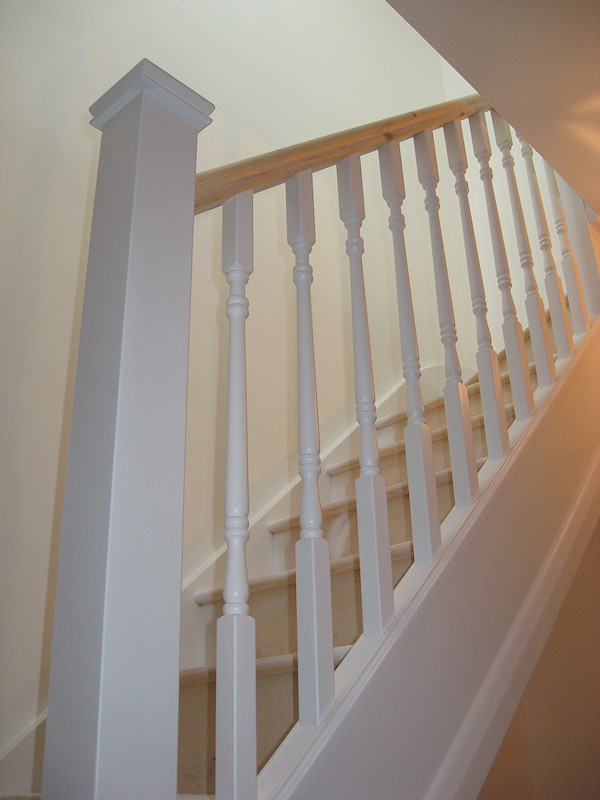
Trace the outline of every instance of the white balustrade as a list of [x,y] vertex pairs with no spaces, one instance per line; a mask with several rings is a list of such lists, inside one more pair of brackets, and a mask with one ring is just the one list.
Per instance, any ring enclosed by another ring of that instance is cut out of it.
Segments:
[[253,268],[253,199],[251,190],[229,199],[223,206],[222,268],[230,288],[226,311],[229,323],[227,426],[225,478],[225,536],[227,552],[223,615],[217,622],[216,769],[216,800],[251,800],[256,797],[256,667],[255,622],[248,612],[249,590],[244,548],[248,539],[249,490],[248,485],[247,446],[246,355],[245,324],[249,313],[245,287]]
[[476,356],[487,446],[488,457],[492,459],[502,458],[508,450],[509,444],[498,360],[497,355],[492,346],[491,334],[487,320],[487,308],[484,287],[468,195],[469,189],[465,176],[468,163],[460,121],[454,121],[443,126],[449,165],[455,180],[455,190],[459,203],[465,248],[472,307],[476,322],[477,350]]
[[546,387],[552,384],[556,376],[549,331],[543,305],[533,271],[533,260],[514,169],[514,160],[511,153],[512,145],[512,135],[507,122],[492,110],[492,120],[497,144],[502,154],[502,162],[506,176],[520,261],[524,274],[526,297],[525,303],[538,382],[539,387]]
[[414,136],[414,142],[419,180],[425,192],[425,208],[428,214],[434,271],[436,296],[441,339],[444,346],[446,383],[444,389],[444,396],[455,501],[458,507],[470,505],[478,494],[478,487],[472,431],[468,405],[468,394],[462,376],[456,345],[457,339],[455,321],[439,214],[439,201],[436,190],[439,177],[432,132],[424,131]]
[[340,217],[347,231],[346,250],[350,264],[356,410],[360,431],[359,476],[356,481],[357,514],[361,571],[361,589],[363,609],[363,633],[368,636],[379,634],[387,625],[393,614],[392,580],[386,487],[384,478],[380,473],[375,427],[376,415],[372,363],[362,260],[364,245],[360,232],[365,215],[360,157],[352,154],[337,164],[337,171]]
[[213,105],[146,60],[141,62],[92,106],[93,124],[102,134],[81,329],[61,539],[54,625],[42,789],[45,800],[111,800],[133,796],[156,800],[176,800],[182,542],[189,322],[195,171],[198,132],[209,124]]
[[[150,800],[176,800],[177,734],[184,469],[194,187],[197,133],[209,124],[213,105],[144,60],[92,107],[93,125],[103,132],[86,283],[61,539],[42,787],[44,800],[110,800],[135,795]],[[249,533],[246,373],[246,286],[253,269],[253,195],[248,190],[223,203],[222,269],[228,283],[229,346],[224,534],[227,550],[223,614],[217,624],[216,800],[257,800],[255,623],[249,612],[249,588],[245,554]],[[302,480],[300,538],[296,547],[299,697],[299,724],[319,725],[335,701],[329,546],[323,536],[318,484],[321,470],[310,287],[314,276],[309,259],[315,240],[312,174],[306,170],[286,181],[288,241],[295,258],[293,277],[297,288],[299,472]],[[360,433],[360,473],[356,483],[364,636],[380,635],[394,616],[386,486],[379,469],[373,375],[364,281],[361,228],[365,217],[360,156],[352,153],[337,164],[340,216],[347,231],[346,250],[350,263],[356,410]],[[425,421],[416,330],[404,234],[404,180],[398,143],[388,142],[379,151],[382,184],[393,240],[403,367],[407,388],[406,448],[415,561],[431,564],[441,546],[431,433]],[[431,130],[414,136],[419,181],[424,189],[431,238],[437,307],[445,364],[444,398],[456,505],[470,505],[479,491],[467,395],[458,358],[455,320],[439,216],[438,169]],[[490,456],[501,457],[508,448],[498,369],[486,316],[486,303],[469,203],[464,144],[459,122],[444,126],[448,156],[459,200],[478,347],[477,357]],[[489,165],[490,149],[483,114],[470,121],[485,194],[504,320],[503,329],[517,418],[529,418],[533,403],[522,330],[517,318]],[[573,258],[553,174],[547,171],[576,334],[584,333],[590,317],[600,315],[600,283],[581,200],[558,178],[581,278]],[[494,127],[507,178],[526,292],[526,304],[539,384],[547,387],[555,377],[547,323],[532,268],[532,258],[515,177],[509,126],[493,112]],[[529,148],[523,143],[560,356],[572,351],[568,318]]]
[[315,229],[312,172],[305,171],[289,179],[286,184],[288,242],[295,256],[293,276],[297,291],[297,367],[299,471],[302,481],[302,492],[300,518],[300,538],[296,545],[296,595],[298,654],[298,691],[299,719],[301,724],[318,724],[334,701],[332,610],[329,546],[323,537],[318,482],[321,469],[310,286],[314,277],[309,256],[315,241]]
[[470,117],[469,122],[474,152],[480,167],[480,176],[484,190],[497,282],[501,295],[503,322],[502,328],[516,420],[528,420],[534,409],[534,401],[522,327],[518,319],[515,305],[512,294],[512,284],[493,183],[493,175],[490,165],[491,149],[485,115],[482,111]]
[[403,371],[407,389],[407,423],[404,434],[409,489],[411,522],[415,563],[421,564],[431,563],[441,547],[441,536],[431,432],[425,420],[423,401],[420,386],[421,371],[404,233],[405,223],[402,207],[406,195],[400,150],[397,142],[388,142],[379,151],[382,192],[390,211],[389,224],[393,239]]
[[579,336],[584,335],[589,326],[589,321],[577,262],[574,257],[562,202],[558,189],[555,173],[550,165],[544,160],[544,166],[554,222],[561,249],[561,266],[566,287],[574,335]]
[[525,163],[540,249],[543,258],[545,277],[544,281],[547,293],[558,359],[564,359],[570,356],[574,348],[564,293],[561,280],[558,275],[553,255],[549,229],[542,201],[533,158],[533,151],[531,147],[523,138],[519,136],[522,156]]

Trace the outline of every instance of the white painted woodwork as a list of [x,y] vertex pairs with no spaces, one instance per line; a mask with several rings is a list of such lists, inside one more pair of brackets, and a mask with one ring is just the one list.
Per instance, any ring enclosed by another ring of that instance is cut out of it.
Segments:
[[480,177],[483,184],[497,281],[501,296],[503,320],[502,328],[516,419],[521,420],[529,419],[534,409],[534,401],[522,327],[518,319],[512,292],[512,283],[493,183],[493,174],[490,166],[491,150],[485,114],[481,112],[470,117],[469,122],[474,151],[480,167]]
[[215,797],[221,800],[255,800],[257,767],[256,750],[256,676],[254,619],[246,614],[229,614],[221,617],[217,622],[216,703],[215,778]]
[[562,201],[560,196],[554,171],[547,161],[543,161],[555,228],[559,239],[561,251],[561,264],[568,300],[574,335],[579,336],[585,334],[589,326],[589,321],[577,262],[574,256],[570,239]]
[[558,359],[568,358],[574,350],[571,330],[562,283],[558,275],[552,251],[552,247],[547,220],[542,201],[533,158],[533,151],[531,147],[522,137],[518,136],[521,146],[521,152],[525,163],[539,244],[543,260],[545,277],[544,281],[547,293]]
[[463,135],[460,121],[452,121],[443,127],[448,158],[448,163],[455,180],[455,191],[459,202],[472,306],[476,322],[477,351],[476,358],[480,386],[488,455],[491,459],[502,458],[509,448],[507,426],[505,414],[497,355],[492,346],[492,340],[487,318],[487,307],[480,263],[468,195],[469,189],[465,176],[468,164]]
[[439,214],[439,201],[436,190],[439,177],[432,132],[424,131],[414,136],[414,142],[419,180],[425,192],[425,208],[428,215],[435,282],[436,297],[441,338],[444,347],[446,383],[444,389],[444,396],[455,501],[458,506],[470,506],[478,492],[478,487],[472,431],[468,408],[468,396],[462,377],[456,345],[457,339],[455,321]]
[[188,340],[195,164],[198,132],[209,124],[213,105],[146,60],[141,62],[91,107],[93,125],[102,131],[102,136],[81,331],[62,531],[46,733],[43,794],[47,800],[112,800],[134,796],[157,800],[176,799],[179,634]]
[[253,269],[253,198],[251,190],[229,199],[223,207],[222,269],[230,289],[225,311],[229,322],[227,421],[225,479],[225,538],[227,545],[227,561],[223,600],[223,615],[217,622],[216,772],[215,783],[217,800],[253,800],[256,796],[256,667],[255,622],[248,612],[249,589],[244,550],[248,539],[249,491],[248,482],[246,362],[245,326],[249,311],[245,288]]
[[494,111],[491,112],[496,142],[502,154],[502,161],[507,181],[513,218],[514,228],[521,265],[524,275],[526,298],[525,303],[538,382],[539,386],[543,388],[551,385],[556,376],[549,331],[543,305],[533,271],[533,260],[514,169],[514,160],[511,153],[512,145],[512,135],[507,122]]
[[404,430],[404,436],[410,499],[411,525],[415,563],[420,564],[432,563],[441,546],[441,537],[431,431],[425,420],[423,400],[420,387],[421,370],[404,232],[405,220],[402,207],[406,194],[399,143],[389,142],[379,149],[379,153],[382,193],[390,211],[389,224],[393,240],[403,372],[407,388],[407,424]]
[[392,582],[387,504],[385,480],[380,473],[375,426],[376,417],[372,362],[362,260],[364,245],[360,232],[365,215],[360,156],[354,153],[337,164],[337,174],[340,217],[347,231],[346,248],[350,267],[356,415],[360,431],[360,472],[356,482],[357,509],[361,571],[361,588],[363,599],[363,613],[368,614],[362,623],[365,636],[380,634],[393,616]]
[[321,509],[318,487],[321,466],[310,286],[314,277],[309,255],[315,242],[314,200],[311,171],[305,171],[286,181],[286,197],[288,242],[295,257],[293,277],[297,292],[297,367],[299,471],[302,481],[300,520],[300,538],[296,545],[297,578],[296,583],[296,606],[297,610],[299,717],[301,724],[318,724],[334,701],[332,609],[329,546],[323,538]]
[[331,617],[331,582],[328,543],[322,538],[307,535],[296,544],[296,583],[303,588],[297,591],[297,596],[301,596],[303,604],[296,607],[298,639],[298,697],[299,723],[303,726],[319,725],[333,704],[335,697],[333,673],[334,666]]
[[600,275],[589,231],[589,221],[586,214],[584,201],[561,176],[557,174],[557,181],[564,208],[575,258],[579,266],[583,291],[587,309],[590,321],[600,315]]

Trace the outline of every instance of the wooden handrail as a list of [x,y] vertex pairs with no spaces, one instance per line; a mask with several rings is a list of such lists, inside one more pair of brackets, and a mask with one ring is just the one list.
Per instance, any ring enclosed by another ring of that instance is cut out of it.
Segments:
[[404,140],[425,129],[437,128],[452,120],[466,118],[480,111],[488,110],[490,106],[480,95],[476,94],[464,98],[449,101],[426,108],[316,139],[201,173],[196,176],[195,214],[220,206],[227,199],[243,191],[251,189],[256,192],[284,183],[290,177],[305,169],[319,170],[331,166],[351,153],[367,153],[377,149],[390,140]]

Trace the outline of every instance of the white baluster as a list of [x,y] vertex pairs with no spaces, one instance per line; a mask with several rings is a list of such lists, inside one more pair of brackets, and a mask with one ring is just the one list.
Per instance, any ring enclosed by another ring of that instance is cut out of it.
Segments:
[[533,271],[533,260],[514,170],[514,160],[511,153],[512,137],[508,123],[492,110],[492,120],[497,144],[502,154],[502,162],[506,175],[520,260],[524,273],[526,297],[525,303],[538,382],[539,387],[546,387],[552,384],[556,376],[548,327],[542,301],[539,294],[536,280]]
[[297,291],[297,351],[298,431],[299,473],[302,479],[302,493],[300,519],[300,538],[296,546],[296,598],[297,618],[299,719],[301,724],[318,724],[334,701],[332,610],[329,547],[322,534],[322,516],[317,482],[321,471],[310,288],[313,278],[309,256],[315,241],[314,204],[311,171],[305,171],[288,180],[286,186],[288,241],[296,258],[293,275]]
[[489,165],[491,150],[484,112],[469,117],[469,122],[475,155],[480,167],[480,177],[483,183],[498,286],[501,293],[503,320],[502,327],[516,419],[521,420],[529,419],[534,409],[533,395],[522,327],[518,319],[511,289],[512,285],[508,263],[493,184],[493,174]]
[[217,624],[216,763],[216,800],[251,800],[256,797],[256,673],[255,622],[248,612],[249,590],[244,549],[248,538],[249,498],[247,456],[246,365],[245,321],[248,316],[248,303],[244,289],[253,269],[253,226],[252,191],[247,191],[229,200],[223,205],[223,231],[222,268],[230,288],[226,311],[229,322],[229,345],[225,498],[225,537],[228,547],[223,614]]
[[562,201],[560,197],[554,171],[548,163],[544,160],[544,166],[551,204],[553,218],[561,249],[561,265],[566,287],[574,335],[579,336],[584,335],[589,326],[589,321],[581,283],[578,265],[574,257],[563,207]]
[[600,315],[600,276],[592,242],[590,236],[589,225],[584,202],[564,179],[558,173],[556,176],[559,189],[564,208],[575,258],[579,266],[582,286],[587,310],[591,321]]
[[570,357],[574,347],[562,283],[558,275],[553,255],[549,229],[543,206],[534,163],[532,148],[522,137],[518,136],[521,146],[521,152],[525,162],[539,243],[544,263],[545,282],[558,358],[561,359]]
[[468,405],[468,393],[463,382],[456,346],[457,339],[454,314],[439,216],[439,202],[436,191],[439,178],[432,131],[424,131],[414,136],[414,142],[419,180],[425,192],[425,208],[428,214],[435,280],[435,287],[441,338],[445,352],[445,364],[446,384],[444,388],[444,396],[455,501],[458,506],[471,505],[478,492],[478,487],[472,431]]
[[379,634],[393,617],[392,581],[386,488],[384,478],[380,473],[375,428],[376,415],[371,354],[362,260],[364,245],[360,233],[365,214],[360,159],[359,155],[350,155],[337,164],[337,172],[340,216],[347,230],[346,250],[350,266],[356,409],[360,432],[360,473],[356,483],[357,515],[358,520],[363,612],[363,630],[366,636]]
[[472,306],[476,322],[476,331],[478,348],[476,357],[480,386],[488,455],[491,459],[502,458],[506,453],[509,447],[507,427],[503,401],[498,357],[492,346],[491,334],[487,320],[487,308],[483,282],[468,195],[469,189],[465,176],[467,165],[467,159],[461,125],[458,120],[447,124],[443,127],[446,144],[449,166],[455,179],[455,191],[459,201]]
[[92,106],[93,125],[102,131],[81,330],[62,527],[53,637],[42,790],[45,800],[141,797],[151,800],[174,798],[176,793],[184,465],[194,191],[198,131],[209,125],[213,105],[145,59]]
[[405,197],[405,189],[400,150],[397,142],[389,142],[379,150],[382,192],[390,210],[389,225],[393,239],[403,367],[403,372],[407,388],[407,423],[404,433],[409,489],[413,545],[415,562],[422,564],[431,563],[441,547],[441,536],[431,432],[425,421],[424,408],[420,386],[420,367],[417,337],[404,234],[405,222],[402,207]]

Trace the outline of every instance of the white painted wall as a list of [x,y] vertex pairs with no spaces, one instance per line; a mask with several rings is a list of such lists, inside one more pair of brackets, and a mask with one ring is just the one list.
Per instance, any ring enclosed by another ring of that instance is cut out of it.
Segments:
[[[58,541],[72,390],[99,134],[88,126],[87,106],[145,56],[216,103],[213,125],[199,139],[199,170],[443,100],[446,90],[438,57],[387,4],[358,0],[251,1],[175,0],[167,5],[156,0],[94,3],[90,0],[0,0],[0,102],[3,136],[0,201],[2,388],[0,536],[0,760],[33,728],[44,711]],[[253,307],[249,335],[251,346],[250,410],[261,452],[250,461],[257,505],[264,502],[274,487],[290,476],[280,468],[294,444],[293,417],[294,399],[286,384],[295,367],[291,358],[293,318],[291,292],[283,286],[291,267],[283,245],[283,228],[275,236],[258,224],[256,270],[248,293]],[[213,334],[225,300],[218,266],[204,266],[201,254],[216,242],[217,213],[197,224],[192,371],[190,385],[190,442],[202,447],[189,455],[184,574],[189,573],[220,542],[219,478],[223,453],[215,445],[215,430],[222,432],[221,400],[224,383],[224,341]],[[315,317],[328,331],[317,352],[319,378],[333,385],[350,384],[348,343],[326,326],[341,315],[347,287],[341,262],[341,244],[332,242],[315,248]],[[397,348],[383,325],[376,324],[373,335],[384,356],[376,368],[378,391],[387,388],[398,365]],[[348,412],[325,385],[320,387],[321,414],[328,437],[348,423]],[[393,312],[390,277],[382,277],[375,249],[369,266],[368,291],[384,282],[383,305]],[[259,218],[282,204],[275,191],[258,199]],[[0,761],[0,792],[26,790],[27,785],[11,785]],[[316,189],[333,204],[320,176]]]

